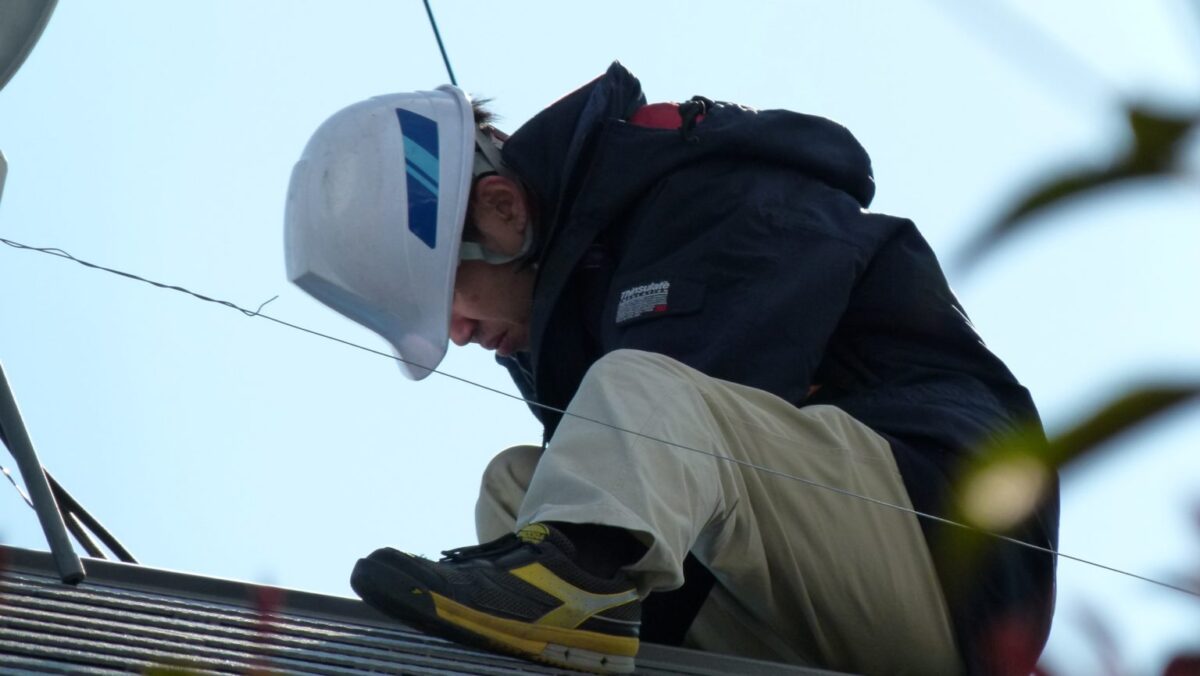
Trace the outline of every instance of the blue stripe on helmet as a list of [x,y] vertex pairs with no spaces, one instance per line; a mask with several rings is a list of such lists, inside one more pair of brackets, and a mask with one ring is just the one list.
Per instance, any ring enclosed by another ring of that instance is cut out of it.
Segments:
[[406,183],[408,199],[408,229],[419,239],[432,249],[437,247],[437,230],[439,158],[438,133],[437,123],[433,120],[408,110],[395,109],[402,132],[406,171]]
[[410,181],[415,181],[417,182],[436,197],[438,190],[437,182],[426,175],[419,167],[415,166],[410,162],[406,162],[407,179]]
[[[410,171],[415,169],[421,173],[427,181],[431,182],[435,190],[438,183],[438,157],[431,154],[414,140],[405,135],[404,144],[405,159],[409,166]],[[434,141],[434,148],[436,151],[436,135]]]

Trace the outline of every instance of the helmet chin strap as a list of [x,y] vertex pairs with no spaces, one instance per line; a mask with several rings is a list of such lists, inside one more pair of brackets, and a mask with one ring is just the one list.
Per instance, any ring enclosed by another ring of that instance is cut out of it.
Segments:
[[477,127],[475,131],[475,146],[473,175],[477,177],[486,173],[499,173],[507,176],[501,157],[500,152],[503,146],[503,142],[485,130]]
[[474,260],[479,260],[492,265],[502,265],[525,257],[532,251],[534,239],[532,223],[526,223],[523,242],[519,251],[511,255],[501,254],[485,247],[481,243],[465,241],[461,243],[459,257],[461,261]]

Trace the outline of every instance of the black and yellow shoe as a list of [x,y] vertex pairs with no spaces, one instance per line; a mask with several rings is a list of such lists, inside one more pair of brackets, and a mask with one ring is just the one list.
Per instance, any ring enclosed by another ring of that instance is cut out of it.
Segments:
[[356,564],[350,585],[368,605],[428,632],[461,642],[512,654],[553,665],[604,673],[632,673],[639,644],[641,605],[634,584],[626,579],[605,579],[594,576],[572,561],[576,550],[570,541],[553,527],[538,523],[487,544],[443,552],[445,558],[436,562],[388,548],[379,549]]

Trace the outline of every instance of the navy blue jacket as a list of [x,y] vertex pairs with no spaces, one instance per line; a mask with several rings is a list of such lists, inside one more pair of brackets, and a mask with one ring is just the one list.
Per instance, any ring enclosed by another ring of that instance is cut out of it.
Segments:
[[[650,128],[628,121],[645,103],[638,81],[617,63],[604,75],[546,109],[515,132],[503,148],[503,159],[531,191],[540,234],[529,353],[503,361],[530,400],[565,409],[590,364],[613,349],[632,348],[665,354],[714,377],[763,389],[798,405],[836,405],[887,438],[916,510],[948,516],[953,482],[965,459],[986,440],[1019,424],[1038,424],[1034,402],[1005,366],[985,347],[949,288],[934,254],[910,221],[866,211],[875,189],[867,154],[846,129],[826,119],[780,110],[761,111],[698,99],[684,105],[679,129]],[[943,543],[954,534],[936,522],[921,520],[948,599],[958,638],[973,671],[980,671],[980,644],[998,623],[1018,614],[1044,642],[1053,608],[1054,561],[1049,556],[989,541],[983,565],[961,566]],[[1048,548],[1057,545],[1057,487],[1038,515],[1016,536]],[[559,414],[534,407],[550,439]]]

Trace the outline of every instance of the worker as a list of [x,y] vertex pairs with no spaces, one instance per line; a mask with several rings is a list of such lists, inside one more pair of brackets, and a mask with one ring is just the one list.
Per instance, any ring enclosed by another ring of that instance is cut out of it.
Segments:
[[[616,673],[632,671],[640,640],[861,673],[1028,673],[1046,640],[1053,607],[1055,560],[1044,552],[997,541],[963,561],[951,546],[955,528],[930,517],[953,516],[960,474],[987,443],[1018,429],[1041,429],[1031,396],[981,340],[948,286],[934,254],[910,221],[867,211],[875,190],[868,155],[846,129],[823,118],[781,110],[759,110],[697,97],[682,103],[647,104],[638,80],[616,62],[603,75],[555,102],[507,137],[456,87],[371,98],[336,113],[315,132],[291,176],[285,230],[288,275],[305,291],[388,340],[408,377],[420,380],[439,364],[450,341],[493,349],[545,428],[543,445],[514,447],[498,455],[484,472],[476,522],[481,544],[447,551],[439,562],[383,547],[355,565],[351,585],[370,606],[435,634],[564,667]],[[1057,479],[1051,476],[1036,509],[1011,535],[1046,549],[1057,545]]]

